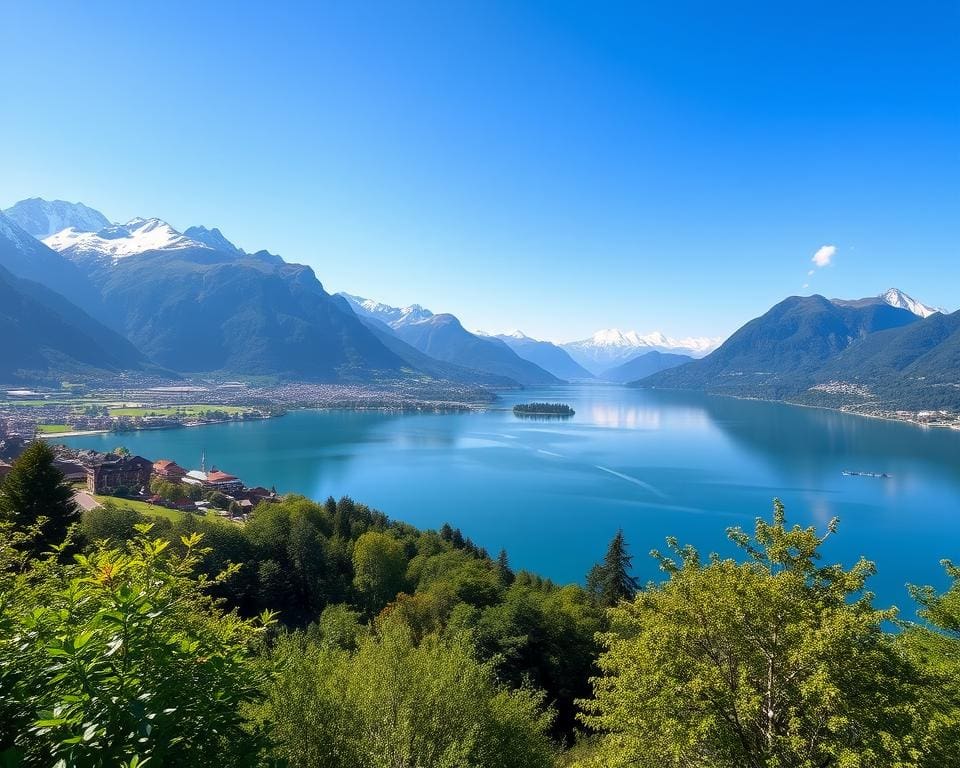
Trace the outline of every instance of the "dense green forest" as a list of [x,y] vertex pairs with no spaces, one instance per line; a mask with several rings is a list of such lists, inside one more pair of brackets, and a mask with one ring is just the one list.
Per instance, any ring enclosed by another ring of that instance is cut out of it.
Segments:
[[346,498],[317,503],[298,496],[259,506],[245,526],[188,516],[147,520],[128,510],[108,507],[80,514],[43,443],[30,446],[0,486],[0,766],[303,766],[320,768],[623,767],[693,768],[938,767],[960,765],[960,569],[944,562],[954,585],[943,595],[925,587],[911,588],[920,613],[915,620],[875,607],[867,585],[875,567],[865,559],[850,568],[820,562],[821,542],[838,530],[835,520],[824,533],[788,525],[781,504],[751,532],[727,531],[743,553],[737,561],[704,555],[672,539],[657,557],[663,579],[641,587],[632,576],[628,544],[619,533],[580,585],[561,586],[511,566],[505,551],[493,558],[454,528],[420,531]]

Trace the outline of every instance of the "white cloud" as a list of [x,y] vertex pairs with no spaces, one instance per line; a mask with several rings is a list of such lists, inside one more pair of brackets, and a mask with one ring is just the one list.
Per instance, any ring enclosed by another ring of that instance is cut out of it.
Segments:
[[812,270],[809,270],[807,274],[808,276],[812,276],[814,274],[815,270],[811,269]]
[[812,257],[812,262],[819,268],[829,266],[837,250],[836,245],[824,245],[819,248]]
[[803,289],[807,289],[809,288],[809,284],[808,283],[804,283],[802,287]]

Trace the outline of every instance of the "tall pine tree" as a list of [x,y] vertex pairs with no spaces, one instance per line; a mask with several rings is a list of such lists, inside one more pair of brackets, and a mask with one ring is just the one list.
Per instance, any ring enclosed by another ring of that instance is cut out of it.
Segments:
[[638,590],[638,582],[630,573],[633,557],[628,553],[627,546],[622,530],[619,530],[611,541],[603,561],[594,565],[587,576],[587,589],[601,605],[608,607],[616,606],[621,600],[631,600]]
[[10,471],[0,487],[0,518],[13,524],[14,528],[24,533],[36,529],[23,549],[31,555],[36,556],[63,542],[66,537],[69,526],[79,518],[79,511],[73,497],[73,490],[64,480],[64,475],[54,466],[55,454],[43,440],[36,440],[14,462]]

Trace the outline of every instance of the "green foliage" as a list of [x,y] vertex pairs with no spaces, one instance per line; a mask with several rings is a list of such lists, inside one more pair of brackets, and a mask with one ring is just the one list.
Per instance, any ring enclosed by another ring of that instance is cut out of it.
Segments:
[[0,487],[0,520],[9,521],[15,530],[24,531],[31,530],[33,534],[19,543],[21,551],[34,558],[65,541],[68,527],[79,518],[79,510],[74,501],[72,488],[65,482],[62,474],[54,465],[55,456],[51,448],[44,441],[38,440],[29,445],[26,449],[14,462],[11,469]]
[[[220,612],[204,593],[205,582],[190,577],[203,552],[198,534],[181,540],[182,555],[173,552],[168,540],[151,536],[151,526],[138,524],[136,538],[123,548],[99,546],[65,566],[38,561],[27,574],[15,575],[1,568],[0,596],[0,701],[13,703],[0,722],[0,752],[7,761],[21,760],[23,766],[111,766],[140,764],[206,766],[214,754],[223,765],[255,764],[262,740],[247,727],[241,708],[257,700],[265,678],[253,660],[263,626],[273,620],[268,613],[257,623]],[[4,544],[0,554],[7,562],[13,554]]]
[[772,525],[758,519],[753,538],[736,528],[729,535],[745,551],[746,563],[712,557],[704,563],[695,549],[670,541],[673,558],[654,553],[670,578],[639,593],[634,601],[611,610],[612,631],[604,636],[594,699],[584,702],[584,723],[605,733],[595,764],[606,766],[702,766],[706,768],[848,766],[886,768],[915,765],[919,744],[912,731],[916,697],[914,673],[881,629],[884,622],[894,618],[895,610],[875,610],[863,588],[875,567],[863,559],[852,568],[818,565],[823,539],[812,529],[786,528],[783,507],[777,502]]
[[926,675],[922,692],[923,707],[917,721],[917,732],[922,735],[924,750],[920,765],[924,768],[936,768],[950,764],[960,752],[960,569],[948,560],[942,562],[952,583],[948,591],[940,595],[931,587],[910,587],[910,592],[919,605],[920,624],[905,624],[903,630],[896,640],[898,646]]
[[380,610],[402,589],[407,563],[407,558],[402,544],[390,535],[380,532],[373,531],[362,534],[356,541],[353,553],[354,585],[363,597],[369,610],[374,613]]
[[265,712],[277,741],[277,755],[289,764],[309,768],[393,768],[398,765],[425,768],[547,768],[553,765],[554,749],[546,735],[550,717],[543,709],[542,696],[526,689],[510,690],[497,682],[491,664],[477,662],[468,636],[429,636],[416,644],[408,627],[395,617],[378,622],[375,634],[365,636],[354,651],[316,645],[297,635],[280,643],[276,651],[278,672]]

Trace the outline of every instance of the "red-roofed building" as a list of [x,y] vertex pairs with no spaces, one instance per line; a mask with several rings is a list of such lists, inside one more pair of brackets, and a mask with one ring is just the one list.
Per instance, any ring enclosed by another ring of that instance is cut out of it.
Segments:
[[186,470],[181,467],[171,460],[162,459],[154,462],[153,467],[153,474],[157,477],[172,482],[178,483],[182,482],[186,474]]
[[243,488],[243,484],[238,478],[234,476],[214,468],[207,475],[204,484],[208,488],[213,489],[225,494],[229,494],[241,491]]

